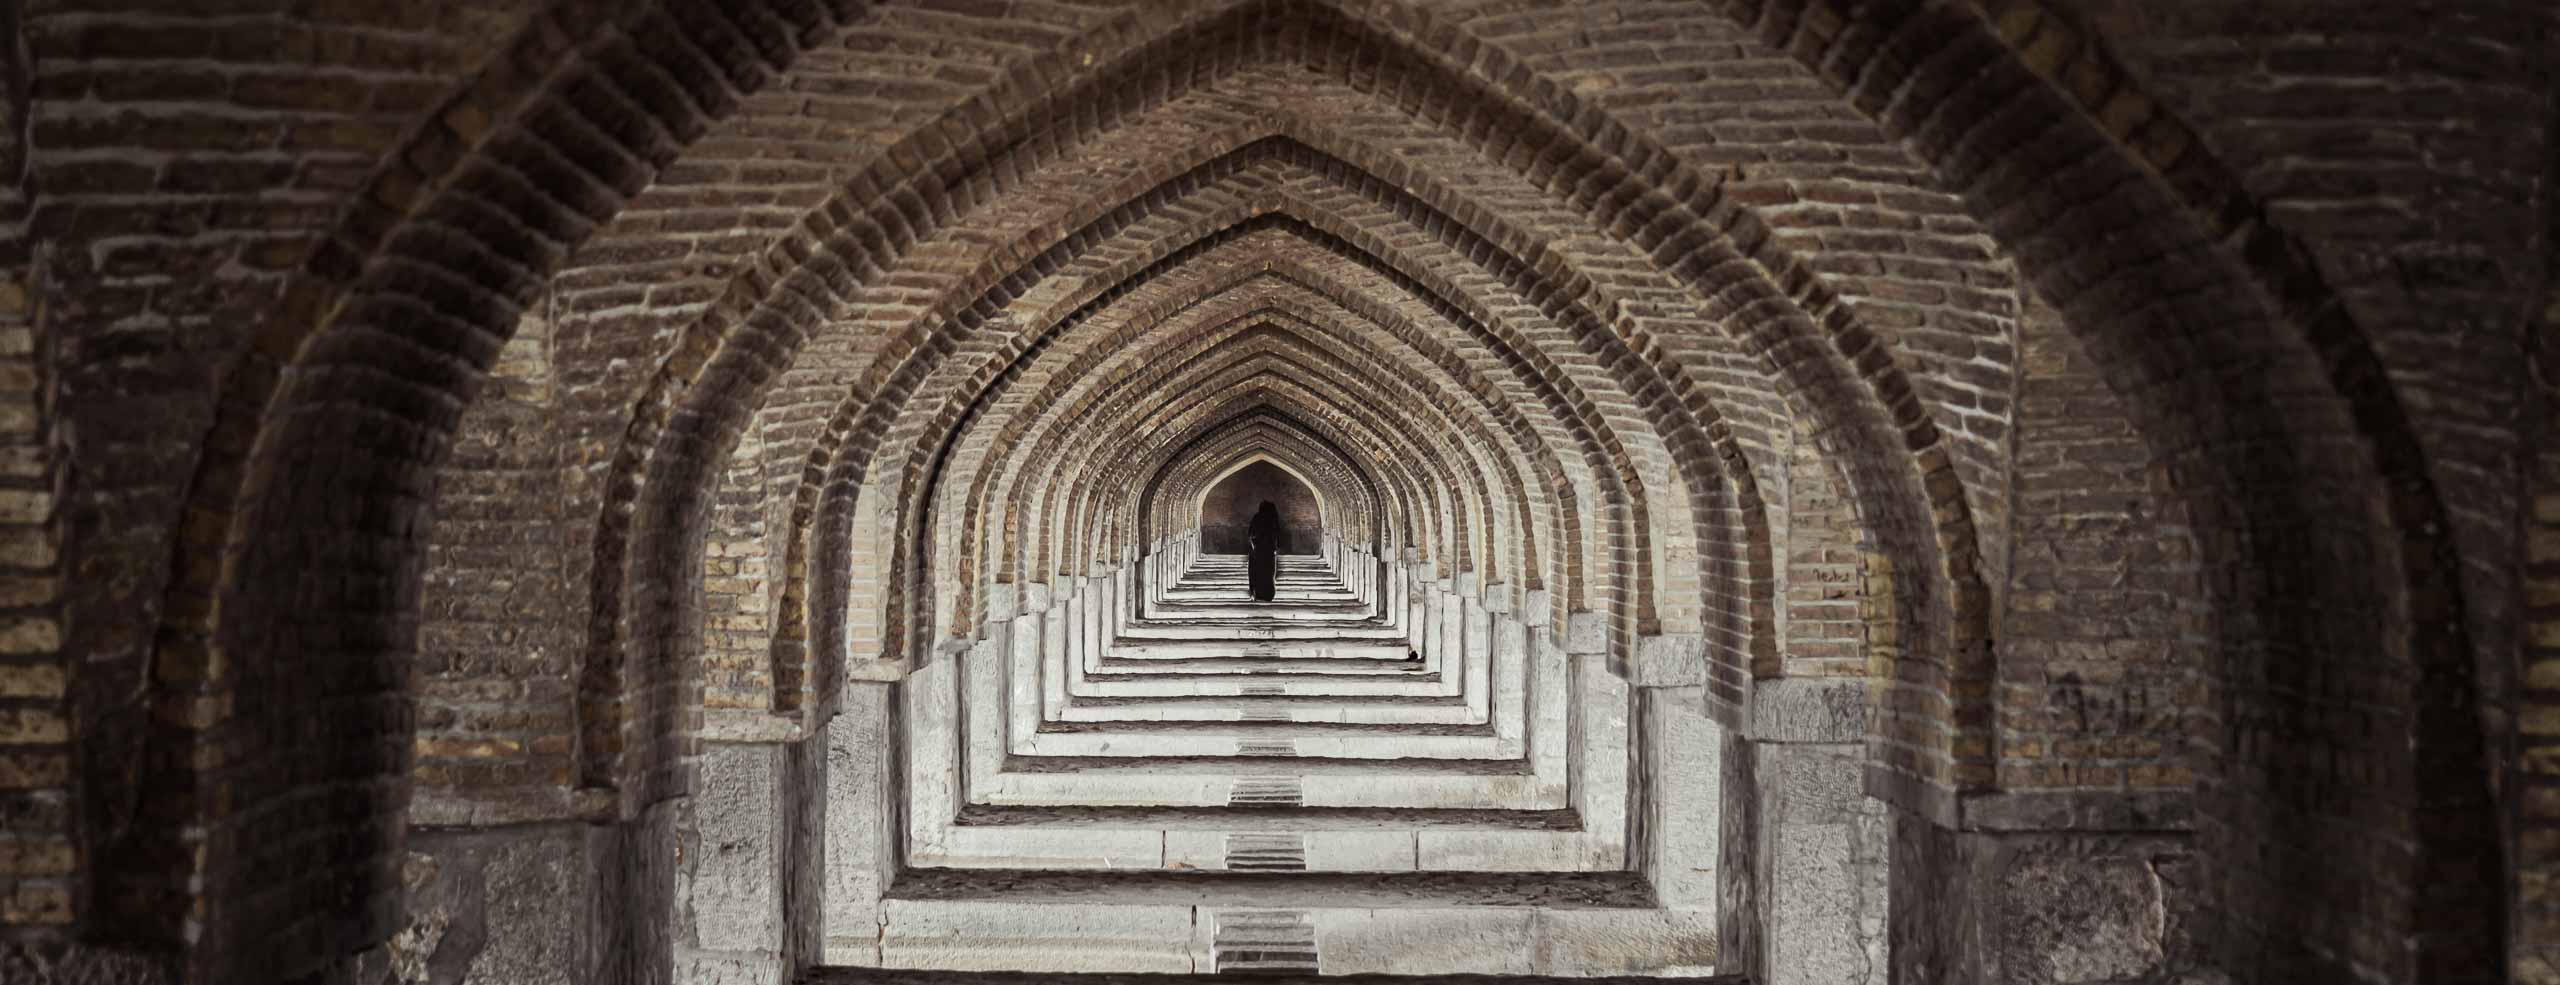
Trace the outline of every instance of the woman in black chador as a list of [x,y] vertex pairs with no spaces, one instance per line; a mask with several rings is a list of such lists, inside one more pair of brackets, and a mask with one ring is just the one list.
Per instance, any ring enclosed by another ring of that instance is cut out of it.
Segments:
[[1248,529],[1249,545],[1249,585],[1252,598],[1258,601],[1272,601],[1276,595],[1277,556],[1285,533],[1281,518],[1272,502],[1264,501],[1250,522]]

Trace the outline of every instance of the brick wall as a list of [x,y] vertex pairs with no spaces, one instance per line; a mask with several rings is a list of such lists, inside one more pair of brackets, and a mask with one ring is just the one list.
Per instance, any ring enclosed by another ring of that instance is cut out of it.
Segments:
[[[2457,589],[2470,666],[2422,652],[2412,655],[2417,685],[2377,684],[2411,673],[2384,660],[2269,687],[2349,695],[2416,685],[2439,697],[2386,724],[2305,738],[2283,725],[2272,729],[2333,765],[2309,780],[2300,757],[2280,756],[2281,797],[2329,809],[2370,777],[2412,772],[2422,810],[2476,819],[2431,826],[2411,858],[2389,847],[2414,820],[2359,817],[2371,840],[2353,853],[2412,868],[2413,924],[2431,928],[2414,947],[2368,912],[2312,928],[2313,948],[2365,963],[2432,976],[2483,962],[2480,926],[2444,915],[2473,909],[2496,882],[2498,832],[2474,813],[2503,785],[2499,740],[2472,738],[2475,726],[2500,736],[2514,713],[2511,661],[2519,626],[2512,528],[2521,502],[2524,325],[2532,305],[2516,288],[2538,280],[2533,190],[2549,157],[2547,115],[2521,126],[2515,105],[2547,106],[2549,84],[2535,40],[2551,31],[2552,11],[2542,4],[2382,5],[2313,2],[2257,5],[2058,3],[2180,118],[2270,229],[2291,240],[2291,250],[2256,249],[2251,260],[2294,266],[2291,282],[2325,281],[2388,381],[2388,392],[2356,382],[2342,387],[2353,399],[2407,413],[2405,451],[2397,434],[2378,440],[2401,458],[2384,466],[2414,473],[2419,455],[2442,517],[2416,523],[2423,538],[2441,523],[2454,546],[2452,586],[2411,590],[2418,605],[2443,605]],[[2319,863],[2307,858],[2279,865],[2271,895],[2321,897]],[[2396,763],[2403,741],[2419,746],[2415,764]],[[2281,713],[2282,717],[2334,714],[2338,706]]]
[[2546,267],[2544,306],[2532,328],[2534,411],[2523,447],[2538,449],[2527,462],[2528,490],[2523,527],[2525,628],[2515,746],[2508,749],[2511,784],[2505,791],[2514,840],[2511,858],[2516,872],[2510,972],[2519,985],[2560,982],[2560,282],[2550,272],[2560,268],[2560,151],[2552,154],[2552,183],[2542,191],[2547,224],[2542,244],[2552,265]]
[[[1872,672],[1885,680],[1877,789],[1940,820],[1955,789],[2177,791],[2200,733],[2218,897],[2238,941],[2289,942],[2269,968],[2353,964],[2395,981],[2461,968],[2472,886],[2473,826],[2479,718],[2536,727],[2534,666],[2510,683],[2545,559],[2512,522],[2539,516],[2516,283],[2544,280],[2529,201],[2549,149],[2484,123],[2539,80],[2512,46],[2547,9],[2483,4],[2480,18],[2368,4],[2072,6],[2117,40],[2089,47],[2029,5],[1892,7],[1889,26],[1798,3],[1260,10],[1229,20],[1211,4],[1152,19],[1109,7],[1037,3],[1038,18],[905,8],[868,17],[783,3],[564,4],[530,28],[531,3],[329,5],[282,18],[178,5],[27,5],[35,62],[32,173],[0,206],[46,253],[0,255],[1,523],[18,525],[0,574],[9,900],[38,924],[80,914],[80,878],[52,848],[73,832],[122,832],[100,890],[120,932],[171,942],[201,931],[217,977],[274,928],[326,922],[279,959],[300,970],[381,933],[399,814],[468,824],[563,812],[572,787],[618,790],[622,817],[685,791],[700,647],[715,706],[825,704],[833,655],[789,656],[775,574],[843,573],[799,604],[845,617],[854,652],[922,656],[911,613],[964,622],[984,581],[1080,569],[1161,522],[1128,495],[1257,407],[1285,408],[1293,441],[1353,449],[1397,538],[1442,568],[1555,582],[1568,607],[1607,613],[1613,636],[1709,627],[1728,707],[1753,671]],[[1089,304],[1182,309],[1148,326],[1202,334],[1274,312],[1421,355],[1403,363],[1259,336],[1226,353],[1160,348],[1129,384],[1250,391],[1196,403],[1053,391],[1016,362],[1081,359]],[[1006,442],[973,437],[1043,400],[1095,418]],[[70,786],[70,722],[86,777],[153,777],[154,799]],[[2213,662],[2230,682],[2218,723],[2162,710],[2195,705]],[[1781,564],[1789,661],[1762,647]],[[2440,520],[2461,545],[2451,591],[2431,571]],[[2058,314],[2022,309],[2010,259],[2055,297]],[[1218,265],[1298,275],[1296,287],[1209,277]],[[2470,633],[2457,668],[2426,647],[2443,625]],[[521,121],[506,99],[569,74]],[[1756,486],[1783,490],[1774,541]],[[159,691],[157,727],[129,697]]]
[[1862,586],[1864,579],[1861,527],[1838,471],[1810,442],[1798,443],[1788,461],[1784,538],[1784,661],[1782,667],[1761,671],[1766,676],[1823,676],[1861,676],[1869,672]]
[[2182,799],[2193,788],[2198,761],[2189,744],[2206,726],[2214,700],[2207,676],[2208,655],[2197,636],[2205,616],[2194,544],[2186,531],[2183,509],[2120,401],[2052,308],[2032,303],[2020,324],[2021,379],[2014,435],[2012,556],[2000,630],[2000,788],[2004,791],[2168,791]]
[[776,577],[770,511],[773,497],[767,487],[767,444],[760,430],[752,427],[742,437],[718,483],[704,549],[702,586],[704,707],[767,709],[772,701],[775,650],[771,617],[776,601],[773,590],[781,581]]
[[[11,111],[12,159],[10,221],[47,246],[49,273],[37,292],[19,255],[7,264],[15,294],[59,297],[47,316],[51,426],[78,460],[60,463],[54,522],[67,577],[58,610],[61,646],[83,658],[69,689],[85,775],[130,777],[147,772],[143,667],[164,602],[182,497],[209,424],[215,381],[275,299],[276,289],[390,148],[474,66],[516,33],[533,3],[499,0],[438,5],[345,4],[292,19],[186,4],[21,4],[31,77],[32,112]],[[172,830],[213,798],[184,788],[142,799],[121,784],[54,805],[57,823],[77,823],[90,837],[84,854],[102,865],[78,915],[108,937],[175,942],[178,931],[168,920],[195,873],[160,848],[120,842],[128,832]],[[311,814],[312,833],[362,831],[369,818]],[[378,750],[379,737],[364,736],[356,747]],[[306,763],[325,754],[300,744]],[[27,550],[49,541],[10,539]]]
[[564,471],[577,452],[562,444],[563,403],[555,360],[555,326],[539,310],[523,319],[479,388],[436,475],[419,605],[418,653],[414,679],[418,704],[411,818],[420,823],[483,824],[561,816],[566,810],[575,738],[574,696],[568,687],[576,655],[578,595],[565,577],[568,515]]
[[[43,327],[45,287],[39,246],[27,237],[31,148],[28,144],[30,69],[16,7],[0,12],[0,546],[0,679],[0,952],[22,943],[40,946],[52,942],[78,918],[84,886],[78,852],[80,779],[74,768],[69,652],[64,649],[60,605],[64,581],[57,520],[64,475],[53,384],[56,340]],[[14,960],[0,953],[1,969]]]
[[2524,328],[2532,302],[2517,289],[2538,279],[2540,231],[2532,204],[2551,137],[2517,112],[2548,103],[2547,53],[2529,41],[2552,29],[2552,11],[2544,4],[2379,5],[2323,0],[2254,7],[2190,0],[2141,4],[2081,0],[2067,4],[2212,146],[2276,226],[2301,239],[2375,346],[2418,427],[2464,558],[2462,575],[2469,632],[2480,654],[2482,701],[2495,710],[2510,700],[2503,655],[2514,647],[2512,525],[2521,501]]

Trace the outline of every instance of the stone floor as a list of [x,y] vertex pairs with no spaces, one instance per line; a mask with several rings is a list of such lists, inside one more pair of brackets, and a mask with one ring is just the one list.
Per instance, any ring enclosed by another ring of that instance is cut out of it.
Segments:
[[[1504,587],[1436,582],[1329,540],[1323,554],[1283,557],[1274,601],[1250,599],[1243,556],[1192,553],[1194,536],[1173,538],[1123,576],[1023,588],[964,652],[916,668],[903,693],[904,859],[873,900],[829,901],[825,981],[863,981],[851,967],[987,972],[1701,976],[1715,970],[1711,859],[1693,860],[1708,878],[1667,881],[1657,847],[1634,844],[1635,812],[1657,809],[1630,780],[1632,710],[1641,698],[1596,655],[1575,655]],[[842,929],[878,925],[875,939]]]
[[[1099,973],[1068,978],[1047,974],[911,971],[907,970],[833,968],[816,970],[801,979],[803,985],[1167,985],[1184,979],[1172,975]],[[1369,975],[1321,976],[1299,973],[1263,973],[1255,976],[1256,985],[1388,985],[1410,981],[1405,977]],[[1458,985],[1542,985],[1559,981],[1552,976],[1453,975],[1439,979]],[[1570,979],[1577,985],[1634,985],[1660,979],[1641,976],[1591,976]],[[1707,985],[1744,985],[1747,979],[1737,976],[1718,976],[1692,980]]]

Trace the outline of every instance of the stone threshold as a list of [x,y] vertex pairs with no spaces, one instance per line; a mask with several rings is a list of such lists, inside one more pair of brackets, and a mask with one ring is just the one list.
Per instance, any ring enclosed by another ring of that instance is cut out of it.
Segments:
[[1263,641],[1284,641],[1290,643],[1337,641],[1368,643],[1406,638],[1406,630],[1388,626],[1364,627],[1360,625],[1314,622],[1301,624],[1249,621],[1135,620],[1117,634],[1114,643],[1228,641],[1243,643]]
[[1466,695],[1325,694],[1285,694],[1279,695],[1245,694],[1187,693],[1156,695],[1075,695],[1074,704],[1082,706],[1097,706],[1190,703],[1213,699],[1222,703],[1319,705],[1350,704],[1467,705]]
[[878,968],[822,967],[810,969],[797,979],[798,985],[1209,985],[1245,979],[1257,985],[1673,985],[1751,985],[1751,980],[1741,974],[1698,977],[1490,975],[1462,974],[1402,975],[1322,975],[1302,973],[1257,972],[1249,974],[1164,974],[1085,972],[934,971]]
[[1150,732],[1198,732],[1221,735],[1239,734],[1239,727],[1252,729],[1251,736],[1278,738],[1359,734],[1388,734],[1434,736],[1490,736],[1496,733],[1491,723],[1336,722],[1315,720],[1187,719],[1118,719],[1101,721],[1072,721],[1044,720],[1037,731],[1044,733],[1124,733],[1141,729]]
[[1283,755],[1263,756],[1195,756],[1149,755],[1125,757],[1076,757],[1008,756],[1003,762],[1004,773],[1103,773],[1124,772],[1154,775],[1197,773],[1226,776],[1278,772],[1301,775],[1433,774],[1483,776],[1534,776],[1531,765],[1522,759],[1397,758],[1385,759]]
[[1364,658],[1169,658],[1134,660],[1106,657],[1082,676],[1088,681],[1218,679],[1244,677],[1263,684],[1267,678],[1293,679],[1392,678],[1408,675],[1428,677],[1432,668],[1423,665]]
[[1277,807],[1234,806],[1164,807],[1092,806],[1002,806],[974,804],[961,808],[952,823],[965,827],[1142,827],[1188,830],[1268,830],[1277,824],[1293,831],[1366,830],[1422,827],[1561,832],[1584,831],[1581,817],[1574,809],[1512,810],[1477,808]]
[[1257,907],[1391,908],[1452,906],[1467,907],[1531,907],[1551,909],[1654,909],[1660,905],[1648,880],[1633,872],[1457,872],[1309,873],[1144,870],[1072,871],[912,868],[899,872],[883,897],[890,900],[975,900],[1002,904],[1177,905],[1237,906],[1244,900]]

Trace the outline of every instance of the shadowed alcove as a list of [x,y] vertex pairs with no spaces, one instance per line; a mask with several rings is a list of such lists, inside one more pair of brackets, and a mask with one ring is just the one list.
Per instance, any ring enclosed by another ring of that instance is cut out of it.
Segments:
[[1313,492],[1287,470],[1267,461],[1258,461],[1241,467],[1212,486],[1202,499],[1199,516],[1206,554],[1244,554],[1248,552],[1247,526],[1262,502],[1274,503],[1286,529],[1279,552],[1286,555],[1312,554],[1323,531],[1321,506]]

